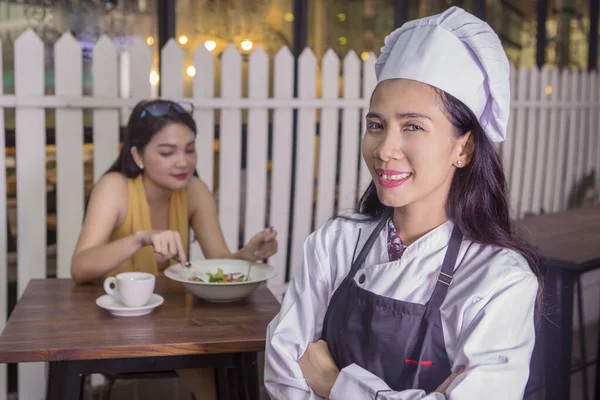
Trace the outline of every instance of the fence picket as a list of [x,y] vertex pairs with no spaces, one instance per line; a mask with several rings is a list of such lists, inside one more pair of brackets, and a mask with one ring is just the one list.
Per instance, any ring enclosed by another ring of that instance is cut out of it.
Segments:
[[[377,81],[375,71],[375,65],[376,57],[373,53],[369,53],[369,57],[363,63],[362,99],[365,100],[365,105],[361,111],[361,135],[364,135],[366,125],[365,118],[369,108],[368,100],[370,101],[371,96],[377,84]],[[360,157],[360,165],[358,194],[357,198],[359,199],[362,194],[368,187],[372,180],[370,173],[361,155]]]
[[[532,199],[536,160],[537,154],[536,147],[538,144],[538,119],[540,114],[540,110],[531,106],[527,111],[527,128],[523,141],[525,145],[524,151],[523,168],[521,172],[523,179],[521,192],[521,198],[518,217],[522,217],[526,214],[532,212]],[[529,71],[528,84],[529,82],[528,100],[537,104],[540,100],[539,92],[540,80],[540,71],[535,68]]]
[[[339,203],[338,210],[340,214],[347,214],[352,213],[355,207],[357,199],[357,177],[359,165],[361,126],[359,107],[346,107],[342,112],[342,124],[341,147]],[[343,98],[348,100],[360,98],[360,60],[354,51],[350,51],[345,58],[343,66],[344,86]]]
[[[279,247],[278,251],[269,261],[277,270],[277,276],[268,282],[268,286],[273,290],[281,290],[286,282],[288,249],[288,245],[291,238],[288,234],[291,196],[293,141],[292,133],[293,119],[292,108],[277,108],[273,112],[272,166],[270,176],[270,214],[269,219],[270,223],[278,232]],[[283,47],[276,55],[274,61],[274,98],[285,100],[293,98],[293,85],[295,72],[293,55],[287,47]]]
[[[523,181],[523,171],[525,155],[525,145],[526,127],[528,106],[518,108],[514,114],[515,124],[514,136],[511,141],[510,145],[513,149],[506,148],[508,154],[512,151],[512,157],[509,161],[511,164],[511,173],[509,181],[512,216],[518,218],[521,216],[520,199]],[[517,100],[526,101],[529,97],[529,88],[527,84],[529,76],[529,71],[524,67],[520,67],[518,71],[518,79]]]
[[[214,126],[214,109],[200,109],[194,108],[194,119],[196,123],[197,132],[196,141],[196,152],[198,156],[197,167],[196,169],[200,179],[205,183],[210,191],[214,193],[214,152],[215,147]],[[193,53],[193,63],[196,69],[196,73],[193,82],[193,100],[210,99],[214,97],[214,59],[212,54],[207,50],[203,44],[200,44]],[[193,232],[191,232],[190,258],[193,260],[199,260],[205,258]]]
[[577,135],[578,137],[578,145],[575,150],[577,155],[577,169],[575,175],[575,186],[578,190],[582,182],[582,178],[589,173],[587,168],[589,161],[588,149],[590,148],[589,112],[590,80],[590,74],[586,71],[581,71],[580,76],[580,89],[577,95],[578,101],[582,106],[579,111]]
[[537,145],[536,143],[534,150],[536,154],[535,167],[532,175],[533,179],[529,186],[532,190],[531,212],[538,214],[543,210],[542,196],[545,173],[545,164],[546,158],[542,155],[547,154],[548,148],[548,124],[549,114],[546,106],[550,102],[547,91],[551,84],[552,78],[552,70],[543,67],[541,75],[540,84],[538,90],[538,97],[541,107],[538,113]]
[[[511,106],[510,118],[508,124],[507,135],[505,140],[500,147],[500,151],[502,159],[502,162],[506,177],[508,181],[509,193],[512,193],[512,180],[513,160],[515,136],[517,135],[516,122],[517,120],[518,108],[512,100]],[[511,95],[513,100],[518,99],[518,85],[517,87],[518,74],[514,64],[510,63],[510,77]]]
[[[596,168],[596,150],[600,137],[598,122],[597,118],[598,114],[597,103],[597,97],[598,85],[597,74],[595,71],[589,73],[589,86],[588,95],[586,100],[588,109],[587,110],[588,115],[587,130],[586,132],[588,136],[587,155],[587,165],[585,171],[586,175],[590,173]],[[596,170],[596,177],[600,171]]]
[[[317,179],[318,183],[317,192],[316,217],[314,226],[317,228],[324,224],[333,214],[336,190],[336,186],[338,131],[338,110],[335,108],[323,108],[321,111],[321,118],[319,138],[318,164]],[[340,62],[334,51],[330,49],[325,53],[322,63],[322,98],[327,99],[333,99],[338,97],[338,83]]]
[[[567,144],[568,136],[567,131],[567,127],[569,120],[569,110],[566,108],[560,108],[558,136],[556,142],[558,147],[555,160],[557,167],[555,178],[554,207],[553,212],[564,210],[566,207],[566,199],[565,190],[568,190],[565,184],[566,177],[572,172],[566,170]],[[567,69],[563,69],[561,73],[561,80],[559,94],[560,101],[570,101],[570,74]]]
[[[83,114],[81,109],[58,109],[56,113],[56,154],[57,190],[57,278],[70,278],[70,261],[77,242],[83,217],[84,198],[83,149]],[[70,33],[64,33],[55,45],[55,55],[56,95],[61,96],[78,96],[82,94],[82,61],[80,45]]]
[[[206,184],[211,191],[214,191],[213,179],[214,147],[214,109],[194,109],[194,118],[196,122],[198,132],[196,141],[197,147],[198,161],[197,170],[200,177]],[[197,71],[194,77],[193,90],[193,100],[210,99],[214,97],[214,59],[212,54],[201,43],[195,51],[193,56],[194,60],[194,65]]]
[[[313,196],[314,192],[315,129],[316,119],[314,107],[306,107],[298,111],[297,139],[296,146],[295,190],[293,202],[294,208],[291,256],[291,263],[289,267],[291,277],[295,271],[300,265],[303,258],[303,243],[310,233],[311,229]],[[316,60],[312,51],[307,48],[301,53],[298,63],[299,71],[298,98],[303,99],[314,99],[316,95]]]
[[161,97],[166,99],[175,100],[182,98],[184,89],[184,56],[183,51],[175,39],[171,38],[167,42],[161,51],[161,75],[160,79],[161,91]]
[[543,209],[545,213],[553,212],[555,205],[555,195],[554,191],[560,166],[556,163],[557,157],[557,152],[560,151],[558,143],[559,131],[559,112],[557,106],[560,100],[559,95],[561,90],[560,83],[560,73],[557,69],[553,69],[551,75],[551,93],[545,96],[551,105],[548,132],[548,143],[546,161],[544,171],[544,180]]
[[[240,214],[241,157],[241,109],[222,109],[221,116],[219,144],[219,184],[217,193],[219,218],[226,242],[230,250],[236,252],[239,246]],[[222,66],[221,97],[231,99],[241,98],[242,83],[241,56],[234,45],[230,45],[222,55]]]
[[[16,107],[16,116],[16,150],[17,208],[17,238],[26,238],[26,240],[17,240],[18,263],[17,268],[17,292],[19,299],[31,279],[46,279],[46,169],[45,138],[46,134],[45,123],[45,110],[41,108]],[[30,28],[15,40],[15,92],[18,97],[38,97],[44,95],[44,45]],[[18,391],[21,398],[28,399],[41,399],[46,395],[44,363],[25,363],[19,365]]]
[[[93,155],[94,159],[93,163],[94,183],[98,180],[109,168],[116,159],[119,153],[119,111],[108,109],[93,109],[93,138],[94,150]],[[93,84],[93,96],[113,99],[118,99],[118,59],[116,50],[112,41],[104,34],[99,40],[93,50],[92,68]]]
[[[264,229],[266,222],[267,203],[268,143],[268,109],[263,109],[252,109],[248,111],[248,128],[246,154],[247,164],[244,182],[244,200],[245,216],[244,225],[245,229],[244,244],[258,232]],[[268,56],[262,47],[258,47],[249,57],[249,99],[264,99],[268,98],[269,80],[269,64]]]
[[[570,197],[575,190],[576,185],[581,162],[580,155],[578,151],[580,143],[579,127],[580,123],[579,116],[581,110],[576,107],[569,108],[569,121],[568,130],[563,132],[567,134],[567,146],[565,147],[567,154],[566,165],[563,165],[563,169],[567,172],[565,178],[565,183],[563,195],[563,204],[568,207]],[[570,76],[569,88],[570,92],[570,99],[575,102],[580,100],[581,86],[580,88],[581,76],[577,71],[571,71]]]
[[[147,99],[152,97],[152,86],[150,80],[150,76],[153,62],[151,49],[141,38],[136,37],[127,53],[129,56],[128,61],[129,65],[128,72],[128,77],[130,97],[139,100]],[[161,78],[159,77],[159,83]]]

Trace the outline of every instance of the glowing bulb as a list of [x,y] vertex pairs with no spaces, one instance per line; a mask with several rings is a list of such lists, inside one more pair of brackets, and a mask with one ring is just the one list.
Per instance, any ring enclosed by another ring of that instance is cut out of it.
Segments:
[[549,86],[546,86],[545,91],[546,95],[548,95],[552,94],[553,89],[551,85],[547,85]]
[[248,40],[245,40],[241,42],[241,46],[244,51],[249,51],[252,49],[253,45],[252,41]]
[[345,22],[346,20],[346,14],[344,13],[338,13],[337,16],[338,21],[341,22]]
[[347,38],[342,36],[343,37],[339,37],[338,40],[339,44],[343,46],[347,44]]
[[293,22],[294,20],[294,14],[289,12],[286,12],[284,15],[284,20],[287,22]]
[[368,60],[370,55],[369,52],[365,51],[361,53],[360,57],[363,61],[367,61]]
[[150,37],[147,37],[146,41],[148,45],[152,46],[155,42],[154,38],[152,36],[148,36]]
[[196,73],[195,67],[193,66],[189,66],[186,70],[187,75],[191,77],[194,77]]
[[216,42],[212,40],[209,40],[204,43],[205,48],[209,51],[212,52],[216,47]]
[[188,41],[188,37],[184,35],[180,36],[178,40],[180,44],[185,45]]
[[154,86],[158,84],[159,80],[159,76],[157,72],[155,71],[151,71],[150,76],[150,84]]

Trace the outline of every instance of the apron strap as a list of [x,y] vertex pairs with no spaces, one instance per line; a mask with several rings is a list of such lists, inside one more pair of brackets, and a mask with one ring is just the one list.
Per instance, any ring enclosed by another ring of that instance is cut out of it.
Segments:
[[[434,291],[427,305],[425,319],[421,328],[421,337],[417,346],[419,353],[419,360],[421,359],[423,350],[424,343],[429,343],[435,323],[435,319],[439,317],[439,310],[446,296],[449,287],[453,282],[453,275],[463,235],[456,225],[455,226],[451,235],[442,266],[441,270],[438,274],[437,281]],[[420,375],[423,365],[419,363],[413,381],[413,388],[418,388]]]
[[357,249],[358,249],[358,244],[359,246],[362,231],[362,227],[360,230],[359,228],[358,236],[354,249],[352,257],[352,263],[351,265],[355,262]]
[[[352,265],[351,270],[348,275],[352,280],[363,264],[375,241],[378,238],[379,234],[386,225],[388,221],[388,218],[383,218],[378,224],[373,231],[367,240],[356,259],[354,261]],[[360,241],[360,234],[358,239]],[[358,246],[358,240],[357,243]]]
[[427,305],[427,314],[429,315],[432,311],[440,308],[446,296],[449,286],[453,284],[453,276],[456,263],[463,236],[461,232],[456,225],[452,232],[441,270],[438,274],[437,278],[437,282],[432,295]]

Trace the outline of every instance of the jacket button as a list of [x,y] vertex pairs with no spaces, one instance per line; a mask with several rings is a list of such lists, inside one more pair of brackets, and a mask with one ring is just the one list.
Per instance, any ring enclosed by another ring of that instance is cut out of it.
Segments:
[[364,274],[362,274],[359,279],[359,283],[362,284],[363,284],[366,278]]

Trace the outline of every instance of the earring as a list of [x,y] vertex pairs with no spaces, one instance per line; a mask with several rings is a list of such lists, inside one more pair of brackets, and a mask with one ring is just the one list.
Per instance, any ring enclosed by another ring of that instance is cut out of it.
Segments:
[[457,160],[457,165],[460,166],[462,166],[463,162],[459,160],[458,162]]

